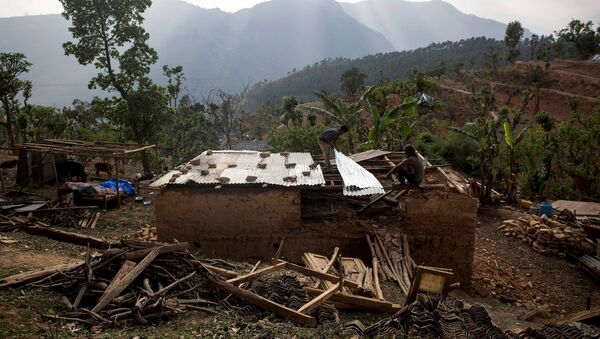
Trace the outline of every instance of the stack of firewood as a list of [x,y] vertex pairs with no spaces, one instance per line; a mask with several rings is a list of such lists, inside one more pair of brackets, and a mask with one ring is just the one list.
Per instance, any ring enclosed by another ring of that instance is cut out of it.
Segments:
[[139,230],[137,231],[133,234],[133,238],[140,240],[149,241],[157,241],[158,236],[157,235],[157,228],[146,224],[146,225]]
[[544,215],[540,217],[535,215],[528,215],[515,220],[505,220],[498,228],[507,236],[511,236],[519,238],[530,245],[536,251],[543,254],[551,254],[563,257],[570,253],[577,254],[593,254],[595,249],[594,242],[588,238],[582,228],[574,227],[549,218]]
[[390,237],[385,241],[376,233],[366,233],[366,239],[370,249],[373,259],[373,271],[379,274],[379,278],[383,280],[396,282],[406,296],[407,295],[414,276],[417,265],[411,257],[407,239],[405,235],[396,240]]

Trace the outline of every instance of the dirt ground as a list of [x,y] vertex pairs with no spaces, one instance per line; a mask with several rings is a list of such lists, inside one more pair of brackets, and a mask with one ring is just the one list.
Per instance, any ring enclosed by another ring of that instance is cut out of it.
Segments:
[[[584,309],[587,297],[592,297],[592,306],[600,306],[600,287],[574,263],[567,260],[542,255],[534,251],[517,239],[504,236],[496,227],[503,219],[512,218],[523,212],[505,208],[481,208],[479,216],[479,223],[476,233],[476,245],[473,282],[481,287],[478,292],[472,289],[456,290],[450,294],[468,302],[482,304],[487,307],[496,323],[507,330],[537,326],[547,318]],[[315,329],[305,329],[274,319],[254,322],[241,318],[229,318],[210,316],[201,312],[192,312],[176,319],[153,326],[120,329],[104,332],[97,337],[181,337],[192,337],[253,336],[259,334],[263,337],[344,337],[348,335],[340,325],[321,326]],[[74,323],[55,323],[42,321],[41,314],[58,314],[63,307],[59,295],[45,290],[16,289],[0,290],[0,332],[12,337],[61,337],[65,336],[86,337],[91,334]],[[0,234],[18,242],[10,244],[0,244],[0,277],[46,266],[81,260],[85,251],[84,247],[65,244],[39,237],[30,236],[21,232]],[[121,210],[104,211],[95,229],[78,229],[79,232],[112,239],[129,238],[142,227],[153,224],[153,205],[143,206],[129,200]],[[369,325],[386,315],[354,312],[342,312],[342,322],[358,319]],[[384,286],[384,293],[389,301],[403,303],[403,298],[397,287],[387,282]],[[547,310],[546,314],[526,321],[518,319],[525,313],[537,309]],[[491,293],[486,298],[481,295],[482,291]]]

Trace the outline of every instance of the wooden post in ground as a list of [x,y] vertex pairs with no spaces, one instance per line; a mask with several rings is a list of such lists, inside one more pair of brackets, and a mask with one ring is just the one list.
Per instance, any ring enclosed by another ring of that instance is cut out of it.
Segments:
[[119,186],[119,170],[118,161],[117,157],[114,157],[115,165],[115,181],[116,187],[117,203],[117,207],[120,208],[121,206],[121,200]]

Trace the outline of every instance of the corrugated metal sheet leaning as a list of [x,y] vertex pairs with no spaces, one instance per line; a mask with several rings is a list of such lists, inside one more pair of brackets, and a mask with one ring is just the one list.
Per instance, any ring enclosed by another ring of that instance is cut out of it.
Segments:
[[362,196],[385,193],[382,185],[376,177],[357,163],[340,152],[334,150],[337,168],[344,182],[344,188],[343,193],[347,196]]
[[[310,153],[286,153],[272,153],[262,159],[261,152],[253,151],[206,151],[181,167],[177,170],[173,170],[152,183],[151,187],[159,187],[169,184],[187,184],[191,183],[200,184],[267,184],[290,187],[295,186],[312,186],[325,184],[325,180],[320,166],[311,166],[314,162]],[[257,167],[260,162],[266,168]],[[228,182],[223,182],[223,178],[227,178]],[[171,181],[174,176],[175,180]]]

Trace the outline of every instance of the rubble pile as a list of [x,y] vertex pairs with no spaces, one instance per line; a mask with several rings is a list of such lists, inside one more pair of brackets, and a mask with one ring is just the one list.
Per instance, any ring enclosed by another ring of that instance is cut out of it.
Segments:
[[595,245],[593,241],[587,237],[584,230],[549,218],[544,215],[540,217],[533,215],[527,215],[515,220],[505,220],[498,228],[507,236],[512,236],[521,239],[538,252],[544,254],[552,254],[561,257],[566,257],[567,254],[593,254],[595,250]]
[[27,283],[26,287],[52,289],[64,294],[63,300],[68,310],[61,316],[44,316],[50,319],[75,321],[87,325],[98,331],[104,328],[129,324],[143,325],[176,315],[188,310],[199,310],[209,312],[216,312],[212,308],[219,303],[213,290],[208,283],[208,272],[202,263],[186,252],[184,244],[149,247],[145,244],[132,242],[126,247],[110,250],[94,258],[88,251],[85,262],[69,270],[56,272]]
[[361,336],[372,337],[398,337],[421,338],[504,338],[508,339],[517,338],[521,339],[546,338],[593,338],[590,333],[572,325],[565,324],[561,325],[546,325],[539,329],[529,328],[520,332],[507,331],[503,330],[493,323],[489,313],[483,305],[471,305],[458,299],[450,298],[442,299],[435,296],[419,294],[415,302],[404,307],[398,312],[391,316],[373,324],[365,328],[360,322],[355,321],[347,324],[346,326]]
[[[270,300],[291,309],[299,309],[313,298],[308,295],[306,290],[294,275],[286,274],[279,274],[277,275],[260,277],[254,280],[250,281],[245,289],[262,297]],[[234,311],[238,314],[253,318],[260,319],[271,317],[272,319],[273,314],[265,311],[238,298],[225,298],[223,305],[228,309]],[[337,309],[331,304],[323,303],[314,312],[319,324],[328,323],[335,323],[339,322],[339,314]]]
[[452,298],[442,299],[438,297],[419,294],[415,302],[406,306],[392,316],[375,323],[368,327],[360,334],[369,337],[380,337],[403,336],[423,338],[509,338],[509,334],[503,331],[492,322],[490,316],[485,307],[467,305],[463,301]]
[[95,228],[100,216],[100,212],[92,208],[52,208],[45,210],[41,213],[23,215],[18,213],[13,213],[6,215],[0,214],[0,231],[5,232],[10,232],[22,228],[22,226],[31,225],[45,227],[52,225],[59,225],[64,228]]

